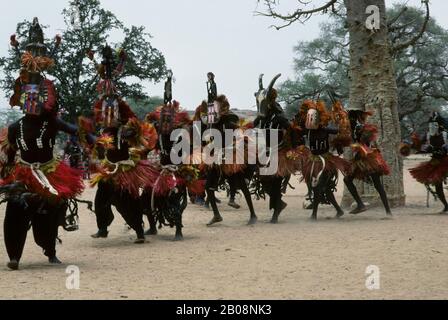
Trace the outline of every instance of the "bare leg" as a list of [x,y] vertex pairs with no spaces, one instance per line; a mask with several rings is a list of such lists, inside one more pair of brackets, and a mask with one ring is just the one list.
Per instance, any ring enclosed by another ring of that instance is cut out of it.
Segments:
[[7,204],[4,222],[4,237],[5,245],[10,261],[7,267],[13,270],[18,270],[19,266],[19,262],[21,258],[25,244],[30,218],[29,212],[18,202],[10,200]]
[[[235,199],[237,191],[238,184],[240,185],[241,191],[242,189],[243,184],[246,185],[245,181],[243,176],[242,175],[240,180],[238,175],[234,175],[229,177],[228,176],[228,180],[230,189],[230,197],[228,205],[236,209],[238,209],[241,207],[235,201]],[[247,197],[246,200],[247,202]]]
[[281,190],[283,179],[282,177],[273,177],[271,182],[270,191],[270,195],[269,193],[270,198],[271,208],[275,210],[274,211],[271,221],[271,223],[275,224],[278,223],[278,219],[282,211],[286,208],[287,204],[283,201],[282,200],[282,194]]
[[317,217],[318,207],[321,200],[321,192],[319,188],[313,188],[313,197],[312,208],[312,212],[311,219],[313,220],[317,220]]
[[94,201],[96,220],[97,220],[98,232],[92,235],[93,238],[107,238],[108,234],[108,228],[114,219],[114,215],[111,206],[111,199],[113,196],[113,192],[112,187],[108,184],[100,181],[95,197],[95,203]]
[[156,222],[154,215],[152,212],[148,212],[147,215],[146,213],[150,227],[145,233],[145,235],[157,235],[158,233]]
[[[382,183],[379,175],[375,174],[370,176],[373,182],[375,188],[379,194],[385,209],[387,215],[392,215],[387,197],[387,196]],[[446,199],[444,204],[446,208],[447,207],[446,203]],[[443,193],[443,187],[442,189],[442,195]],[[445,199],[444,195],[443,198]]]
[[448,213],[448,204],[446,198],[444,194],[443,187],[443,183],[439,183],[435,185],[436,189],[436,192],[438,197],[443,204],[444,205],[444,209],[443,209],[442,213]]
[[337,216],[335,217],[339,218],[343,216],[344,214],[344,212],[337,202],[335,198],[334,193],[329,189],[327,189],[326,194],[327,199],[329,200],[332,205],[333,205],[337,212]]
[[247,203],[250,213],[250,218],[248,222],[248,224],[255,224],[257,221],[257,217],[254,209],[250,191],[249,190],[245,180],[243,176],[239,176],[239,185]]
[[[147,217],[149,224],[150,228],[145,232],[145,235],[157,235],[158,231],[157,229],[156,220],[151,208],[151,191],[149,190],[145,190],[142,194],[140,198],[141,209],[143,213]],[[157,201],[157,198],[155,198],[154,201]]]
[[358,214],[367,210],[353,182],[354,178],[351,176],[347,176],[344,178],[344,182],[347,187],[347,188],[357,204],[356,208],[349,213],[351,214]]
[[209,223],[208,222],[207,226],[210,226],[216,223],[222,222],[223,220],[222,216],[220,215],[219,210],[217,206],[215,194],[215,191],[210,189],[207,189],[207,197],[210,205],[213,211],[213,217]]
[[215,195],[215,191],[218,187],[220,176],[220,172],[218,168],[214,167],[207,173],[206,186],[205,185],[207,195],[207,199],[213,211],[213,217],[207,225],[208,227],[216,223],[223,221],[223,219],[219,212],[217,205],[217,200]]

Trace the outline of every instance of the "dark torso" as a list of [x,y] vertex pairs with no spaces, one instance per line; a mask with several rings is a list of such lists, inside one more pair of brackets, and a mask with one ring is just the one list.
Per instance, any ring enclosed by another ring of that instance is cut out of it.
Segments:
[[114,139],[114,146],[115,148],[108,150],[107,151],[106,156],[109,161],[115,163],[121,161],[130,159],[129,158],[129,146],[127,142],[123,139],[120,137],[121,133],[119,135],[119,128],[109,127],[111,128],[106,128],[103,130],[103,134],[107,134],[113,137]]
[[221,135],[222,142],[222,146],[224,147],[233,143],[233,141],[226,141],[225,129],[226,130],[233,130],[238,128],[238,123],[239,119],[237,115],[232,113],[227,113],[229,114],[225,114],[221,115],[218,122],[208,127],[219,131]]
[[430,144],[432,148],[432,152],[435,158],[436,157],[441,157],[446,156],[447,153],[443,147],[445,144],[444,134],[438,134],[438,135],[430,136],[429,139],[429,144]]
[[237,128],[238,124],[239,118],[236,114],[230,113],[226,114],[224,114],[220,116],[219,121],[211,126],[214,129],[216,129],[222,133],[224,133],[226,129],[233,129]]
[[[271,130],[278,130],[278,143],[280,146],[284,138],[285,130],[288,130],[290,127],[290,123],[283,114],[279,113],[273,113],[265,117],[258,117],[254,122],[254,126],[257,128],[266,130],[266,142],[268,147],[270,147],[270,142]],[[298,139],[292,139],[295,141]]]
[[172,164],[171,157],[171,151],[174,143],[171,139],[171,135],[165,135],[167,134],[163,135],[159,135],[159,142],[160,156],[160,160],[162,165],[170,165]]
[[58,127],[54,119],[40,117],[26,116],[21,119],[10,126],[8,130],[8,138],[9,142],[17,147],[20,152],[21,158],[25,161],[31,163],[39,162],[40,163],[45,163],[53,159],[53,151],[56,135],[58,131]]
[[306,129],[304,132],[308,142],[310,151],[315,155],[321,155],[329,152],[330,150],[329,138],[330,134],[337,134],[338,131],[336,129],[326,128],[321,128],[317,129],[311,130]]

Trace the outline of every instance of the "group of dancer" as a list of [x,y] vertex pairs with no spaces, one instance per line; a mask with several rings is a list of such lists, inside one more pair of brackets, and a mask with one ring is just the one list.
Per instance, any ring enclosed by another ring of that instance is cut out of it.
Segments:
[[[109,227],[114,219],[113,206],[136,234],[135,244],[145,243],[145,235],[155,235],[162,226],[176,228],[175,239],[182,240],[182,214],[187,206],[189,197],[195,200],[201,199],[209,204],[213,212],[209,227],[222,221],[216,194],[220,189],[227,190],[230,196],[230,205],[236,206],[235,197],[239,189],[245,197],[250,214],[249,225],[257,222],[252,196],[269,197],[269,208],[272,212],[271,223],[277,223],[281,213],[288,205],[282,199],[292,175],[299,175],[308,187],[313,219],[317,219],[319,204],[333,204],[339,218],[345,214],[334,195],[339,173],[343,174],[345,183],[357,205],[350,213],[359,214],[367,209],[356,189],[354,179],[373,184],[378,192],[387,214],[392,215],[381,177],[389,173],[389,168],[376,145],[378,129],[367,121],[371,112],[356,110],[345,110],[340,102],[334,101],[330,111],[322,101],[305,100],[300,106],[293,120],[288,120],[277,100],[277,92],[274,87],[278,74],[265,89],[261,75],[256,96],[258,115],[253,122],[245,121],[232,112],[227,96],[219,94],[213,73],[208,74],[208,99],[200,104],[192,119],[173,97],[171,71],[165,84],[164,104],[148,114],[144,120],[138,119],[116,85],[116,80],[125,69],[126,53],[123,49],[115,53],[107,44],[103,49],[101,62],[96,62],[94,51],[87,54],[97,70],[100,80],[97,86],[98,99],[93,106],[93,119],[80,117],[76,126],[66,123],[59,116],[57,94],[53,82],[45,77],[45,72],[55,64],[55,57],[61,39],[57,37],[54,49],[49,53],[37,18],[30,29],[28,43],[23,54],[15,37],[11,37],[11,44],[21,59],[21,72],[14,85],[14,93],[10,100],[11,107],[20,106],[25,116],[2,131],[0,136],[1,166],[0,192],[7,203],[4,225],[4,238],[9,260],[7,266],[13,270],[18,270],[28,230],[32,227],[35,241],[43,250],[50,263],[61,263],[56,254],[56,245],[59,227],[74,231],[77,216],[70,206],[76,204],[84,189],[82,173],[54,156],[56,134],[61,131],[73,136],[89,155],[94,174],[90,184],[97,187],[94,203],[94,209],[98,230],[92,238],[107,238]],[[448,212],[448,205],[443,193],[443,182],[448,173],[448,161],[444,120],[438,114],[432,120],[427,145],[418,144],[416,139],[401,149],[409,151],[411,146],[433,154],[432,161],[410,171],[419,182],[436,185],[436,192]],[[213,129],[224,135],[225,130],[263,130],[265,139],[265,152],[270,160],[275,153],[278,159],[278,170],[268,175],[259,173],[271,163],[248,163],[248,139],[243,137],[243,148],[236,147],[236,140],[219,145],[206,132]],[[219,161],[211,164],[203,161],[203,150],[213,144],[214,155],[225,158],[230,151],[234,156],[242,152],[244,161],[231,163]],[[184,139],[191,139],[196,130],[203,139],[199,147],[193,144],[188,154],[181,154],[182,164],[172,160],[174,155],[179,155],[176,145]],[[350,147],[353,154],[351,162],[340,156]],[[149,220],[149,228],[145,233],[143,219],[144,215]],[[273,146],[270,137],[278,134],[278,140]],[[175,135],[179,128],[188,135]]]

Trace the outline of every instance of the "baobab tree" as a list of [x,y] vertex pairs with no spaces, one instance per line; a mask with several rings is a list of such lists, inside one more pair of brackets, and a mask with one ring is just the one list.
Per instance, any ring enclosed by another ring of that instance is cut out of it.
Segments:
[[[398,100],[396,79],[393,63],[393,57],[394,51],[403,50],[415,44],[424,33],[429,19],[429,7],[428,0],[421,0],[426,8],[426,18],[419,32],[405,41],[392,45],[388,36],[388,24],[385,0],[331,0],[307,10],[303,8],[308,5],[312,5],[314,1],[307,2],[299,0],[299,8],[289,13],[283,13],[278,0],[257,0],[264,5],[264,10],[257,14],[277,19],[282,23],[274,26],[277,30],[287,27],[296,22],[303,23],[315,14],[324,13],[343,15],[348,29],[350,61],[349,73],[350,89],[349,108],[353,109],[374,111],[374,115],[369,121],[378,125],[379,131],[378,143],[391,169],[391,175],[384,178],[385,188],[392,206],[401,206],[405,204],[405,198],[403,180],[403,163],[398,151],[401,136],[398,112]],[[377,202],[377,195],[368,184],[360,184],[358,187],[364,198],[371,203]],[[343,201],[344,206],[351,203],[352,199],[345,194]]]

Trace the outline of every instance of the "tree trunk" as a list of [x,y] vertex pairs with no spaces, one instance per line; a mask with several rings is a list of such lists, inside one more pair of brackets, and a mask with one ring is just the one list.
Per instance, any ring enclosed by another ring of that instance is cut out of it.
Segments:
[[[388,35],[385,0],[344,0],[347,11],[347,19],[350,37],[350,94],[349,109],[373,110],[375,114],[368,120],[379,127],[378,145],[391,169],[391,175],[383,177],[383,182],[392,207],[404,206],[405,200],[403,181],[403,163],[398,151],[401,137],[398,110],[398,101],[396,80],[391,53],[391,46]],[[366,12],[366,8],[370,5],[376,5],[380,10],[380,29],[374,32],[366,28],[366,21],[371,14]],[[363,198],[371,204],[379,204],[379,195],[372,186],[361,182],[357,187]],[[350,205],[353,201],[346,189],[343,199],[343,206]]]

